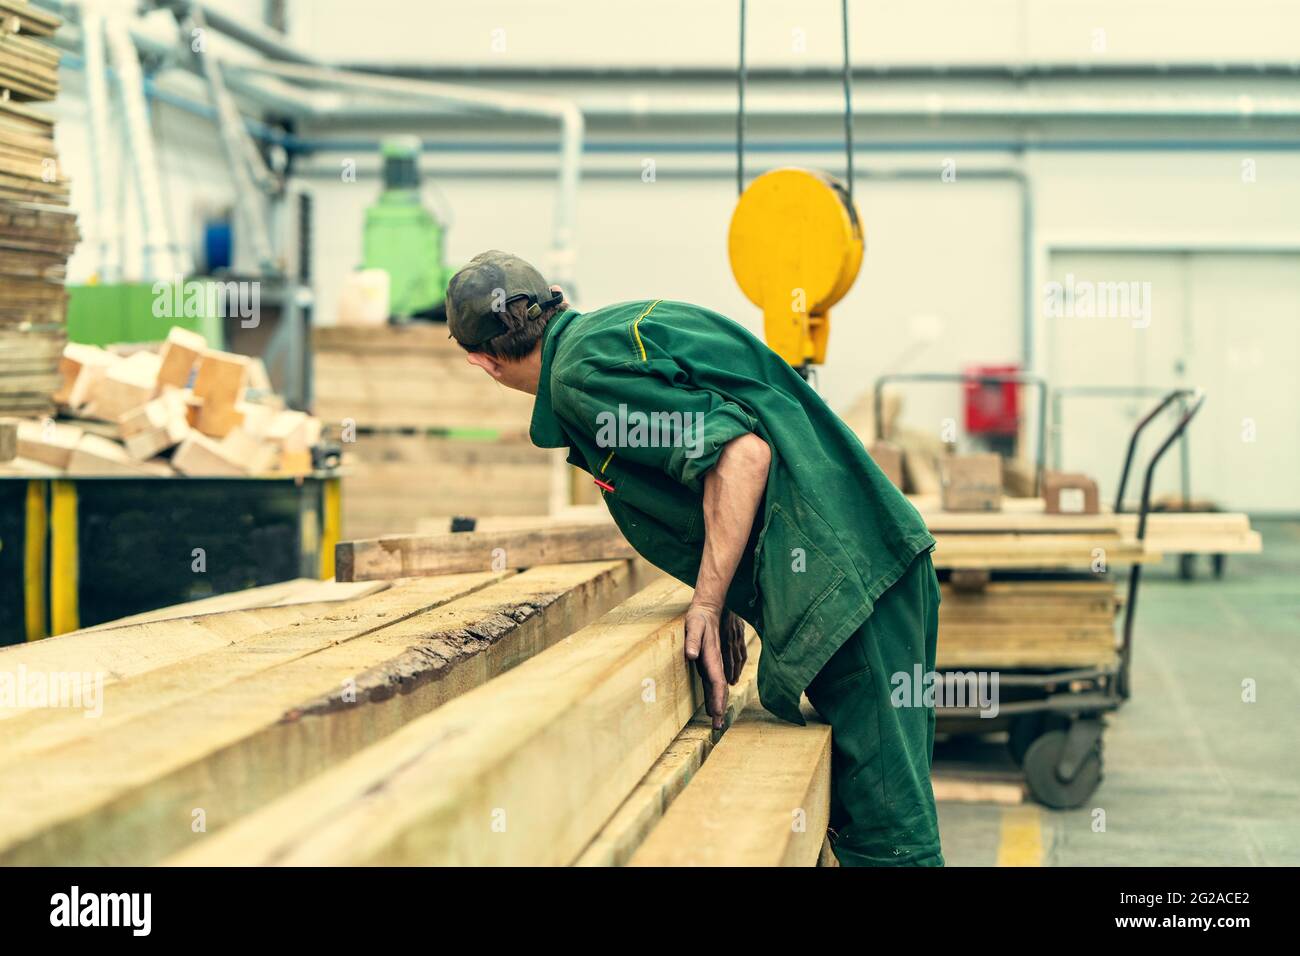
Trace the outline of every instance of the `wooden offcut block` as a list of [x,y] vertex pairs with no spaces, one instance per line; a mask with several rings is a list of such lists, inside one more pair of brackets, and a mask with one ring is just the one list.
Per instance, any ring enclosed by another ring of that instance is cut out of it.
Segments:
[[17,455],[17,441],[18,419],[0,418],[0,463],[12,461]]
[[233,406],[242,400],[248,377],[249,359],[245,356],[213,350],[206,350],[199,358],[198,372],[193,387],[193,393],[207,404],[223,404]]
[[119,433],[129,455],[136,460],[145,461],[176,445],[184,439],[190,430],[186,420],[186,407],[183,394],[179,390],[169,389],[160,396],[124,416],[119,424]]
[[81,429],[48,421],[22,420],[17,425],[17,453],[19,457],[61,469],[66,469],[72,453],[83,433]]
[[244,416],[237,405],[214,402],[205,399],[198,408],[196,423],[195,427],[204,434],[216,438],[224,438],[233,430],[243,424]]
[[205,434],[214,437],[223,437],[243,422],[243,414],[236,408],[243,400],[248,378],[249,359],[244,356],[209,349],[200,358],[192,393],[203,402],[198,414],[196,428]]
[[265,430],[265,437],[276,444],[283,450],[291,451],[310,448],[309,416],[299,411],[288,410],[276,413]]
[[157,354],[146,351],[140,351],[114,363],[94,385],[91,390],[88,410],[93,416],[116,423],[128,413],[151,400],[157,392],[157,380],[161,360]]
[[876,441],[869,447],[869,455],[896,487],[902,490],[903,486],[903,451],[898,446],[886,441]]
[[74,343],[67,343],[59,364],[59,370],[63,378],[63,384],[53,397],[55,402],[73,409],[79,408],[86,403],[93,388],[111,366],[120,361],[118,357],[96,346]]
[[304,449],[280,452],[276,469],[279,472],[290,475],[305,475],[310,474],[313,468],[313,461],[311,451]]
[[178,327],[172,327],[160,351],[161,362],[158,377],[159,384],[184,389],[188,384],[195,365],[208,350],[206,340],[200,334]]
[[277,459],[277,452],[274,447],[260,442],[241,428],[235,427],[219,443],[222,454],[232,461],[241,463],[248,474],[263,474],[271,471],[275,466]]
[[193,476],[222,477],[239,477],[247,474],[241,463],[229,457],[226,450],[217,442],[200,433],[192,431],[180,444],[172,457],[172,465],[178,472]]
[[103,476],[167,476],[172,474],[171,468],[162,464],[136,460],[117,442],[92,434],[83,434],[69,456],[67,471],[70,475]]
[[253,437],[263,441],[268,438],[268,431],[276,415],[276,410],[270,406],[259,402],[246,401],[236,405],[235,409],[242,417],[240,426]]
[[1046,514],[1068,514],[1095,515],[1099,513],[1099,497],[1098,486],[1095,480],[1083,474],[1052,471],[1045,471],[1043,477],[1043,494]]
[[940,475],[942,508],[947,511],[1000,511],[1002,506],[1002,459],[999,454],[977,454],[944,456],[940,458]]

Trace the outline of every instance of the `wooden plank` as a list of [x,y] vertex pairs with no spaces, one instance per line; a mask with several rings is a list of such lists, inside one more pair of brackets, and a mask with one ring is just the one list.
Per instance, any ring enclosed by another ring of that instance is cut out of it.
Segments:
[[328,864],[564,865],[574,859],[703,703],[698,680],[682,658],[683,617],[691,596],[688,587],[661,579],[605,616],[505,675],[414,722],[279,801],[168,862],[193,865]]
[[1105,580],[992,582],[981,590],[969,591],[942,585],[939,624],[938,664],[941,668],[1039,666],[1093,666],[1113,663],[1116,649],[1115,614],[1119,604],[1112,581]]
[[[316,614],[310,604],[283,609],[243,609],[222,614],[207,614],[176,620],[146,621],[119,628],[76,632],[42,641],[0,649],[0,673],[37,675],[90,674],[103,679],[102,705],[115,711],[97,721],[97,725],[125,719],[136,710],[158,707],[247,673],[417,615],[488,586],[505,575],[487,573],[405,582],[380,595]],[[81,712],[73,709],[51,710],[27,708],[15,705],[0,709],[0,716],[10,719],[0,743],[0,758],[16,749],[33,750],[80,726]],[[120,696],[112,689],[115,683],[134,681]],[[140,677],[159,671],[152,682],[141,682]],[[298,626],[310,620],[310,629]]]
[[448,337],[445,326],[416,323],[400,327],[361,328],[340,326],[313,329],[316,412],[323,420],[338,423],[348,419],[361,428],[417,427],[446,429],[503,427],[519,430],[526,427],[532,403],[528,396],[503,388],[465,361],[465,352]]
[[[713,731],[711,720],[702,708],[668,747],[573,864],[581,867],[624,866],[706,760],[721,735]],[[737,684],[729,688],[728,703],[723,732],[730,727],[750,703],[757,700],[757,673],[761,644],[751,629],[748,643],[749,658]]]
[[145,612],[80,630],[76,634],[123,628],[138,624],[208,617],[218,614],[253,609],[270,609],[304,605],[325,605],[359,599],[386,589],[393,584],[389,581],[348,583],[299,577],[290,581],[236,591]]
[[[7,772],[0,776],[0,863],[150,863],[209,835],[470,688],[478,686],[560,639],[628,591],[634,584],[628,562],[538,568],[430,611],[328,646],[273,667],[257,670],[199,693],[175,694],[166,706],[154,706],[139,693],[144,683],[153,697],[163,688],[147,676],[104,711],[116,724],[40,752],[41,774],[34,778],[17,770],[29,762],[6,762]],[[207,833],[191,832],[192,810],[202,809]],[[195,661],[183,675],[190,680],[213,661]],[[130,720],[116,718],[124,707],[139,711]]]
[[635,557],[635,553],[615,525],[587,522],[543,528],[495,532],[471,532],[428,535],[401,535],[384,538],[341,542],[336,549],[336,578],[341,581],[359,581],[456,573],[504,567],[524,568],[536,565]]
[[553,488],[552,469],[556,451],[536,448],[526,441],[488,441],[424,435],[357,434],[355,442],[343,443],[346,492],[343,498],[343,534],[352,539],[416,532],[418,523],[433,514],[478,515],[539,515],[548,511]]
[[[148,622],[124,627],[117,631],[92,629],[78,631],[25,644],[0,648],[0,680],[19,680],[34,675],[91,675],[102,680],[102,686],[208,651],[250,639],[255,635],[309,619],[329,610],[329,605],[303,605],[290,608],[251,608],[168,622]],[[0,722],[19,717],[38,722],[42,720],[27,705],[0,701]]]
[[1137,542],[1115,534],[997,533],[980,534],[952,533],[935,533],[936,544],[933,559],[937,568],[1033,569],[1054,570],[1090,570],[1102,558],[1108,567],[1159,562],[1164,556],[1149,544],[1144,547]]
[[[1043,498],[1006,498],[1002,512],[983,514],[944,513],[936,496],[913,495],[908,497],[918,509],[933,534],[946,537],[958,534],[987,535],[1024,534],[1116,534],[1127,540],[1136,539],[1137,515],[1128,513],[1117,515],[1107,509],[1096,515],[1069,515],[1047,514]],[[1151,551],[1166,553],[1251,553],[1259,547],[1258,535],[1251,531],[1248,515],[1234,512],[1186,512],[1165,511],[1149,513],[1146,542]]]
[[753,704],[714,748],[714,752],[631,859],[630,866],[815,866],[819,858],[829,817],[831,749],[831,728],[815,719],[802,727],[784,722]]
[[18,18],[21,32],[37,36],[51,36],[62,22],[61,18],[50,12],[30,5],[24,0],[0,0],[0,15],[6,17],[13,16]]

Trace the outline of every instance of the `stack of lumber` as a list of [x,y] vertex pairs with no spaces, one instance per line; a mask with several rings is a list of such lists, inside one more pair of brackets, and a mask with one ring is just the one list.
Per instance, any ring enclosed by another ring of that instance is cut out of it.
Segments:
[[286,409],[283,400],[272,393],[260,360],[208,348],[201,335],[176,327],[156,350],[148,346],[120,351],[73,343],[66,344],[58,367],[60,383],[54,397],[69,420],[31,419],[18,423],[18,457],[6,466],[8,473],[57,475],[188,476],[224,477],[304,475],[312,471],[312,447],[320,441],[321,423],[305,413]]
[[342,523],[345,536],[370,537],[413,530],[424,520],[454,516],[540,515],[569,500],[568,471],[561,454],[533,447],[526,436],[532,409],[531,397],[500,386],[466,361],[466,352],[450,339],[445,325],[420,323],[402,326],[358,327],[320,327],[313,331],[315,413],[343,439],[345,477]]
[[59,25],[60,19],[21,0],[0,0],[0,415],[47,415],[53,411],[51,395],[58,386],[57,364],[65,340],[66,293],[63,286],[66,262],[79,239],[75,216],[66,210],[70,189],[58,163],[54,145],[53,120],[24,101],[53,99],[58,93],[58,51],[46,41]]
[[[829,804],[829,728],[813,717],[805,728],[777,723],[756,706],[757,642],[731,698],[725,731],[714,732],[704,717],[699,679],[681,655],[690,590],[630,559],[592,560],[573,539],[549,546],[529,534],[494,543],[513,556],[505,570],[492,570],[472,555],[438,556],[445,539],[407,540],[407,565],[424,569],[474,566],[474,570],[391,578],[375,584],[316,584],[299,604],[246,606],[251,597],[222,596],[223,605],[194,606],[0,652],[0,685],[21,671],[28,687],[41,675],[104,671],[99,720],[87,721],[80,709],[0,708],[0,863],[231,865],[361,864],[594,865],[682,863],[813,865],[821,855]],[[551,562],[520,569],[542,551]],[[384,590],[347,594],[330,591],[377,586]]]
[[445,323],[414,323],[409,325],[368,327],[344,326],[320,327],[313,330],[317,414],[331,424],[349,417],[364,427],[446,431],[463,428],[496,429],[520,435],[526,432],[533,402],[529,396],[502,387],[466,361],[466,352],[450,338]]
[[1137,542],[1137,516],[1105,510],[1095,515],[1048,514],[1042,498],[1004,498],[1002,512],[983,514],[957,514],[943,511],[937,496],[915,495],[910,497],[938,541],[936,564],[943,567],[1000,568],[1089,569],[1095,565],[1096,549],[1102,549],[1107,566],[1158,562],[1165,553],[1258,553],[1262,546],[1259,533],[1250,528],[1248,516],[1242,513],[1150,512],[1144,542]]
[[5,0],[0,6],[0,85],[9,90],[14,98],[36,100],[52,100],[58,93],[58,50],[38,39],[51,36],[61,22],[55,15],[31,6],[24,0]]
[[1051,667],[1060,668],[1103,666],[1113,662],[1116,650],[1116,613],[1119,603],[1110,579],[1088,580],[996,581],[971,589],[943,584],[939,618],[939,639],[936,666],[941,670]]

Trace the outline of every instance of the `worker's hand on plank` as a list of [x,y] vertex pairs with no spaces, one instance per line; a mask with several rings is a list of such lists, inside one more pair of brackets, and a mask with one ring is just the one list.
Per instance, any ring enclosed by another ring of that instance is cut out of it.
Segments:
[[728,610],[723,610],[720,633],[724,670],[727,683],[734,686],[739,681],[740,675],[747,661],[747,647],[744,621],[737,615]]
[[704,687],[706,709],[712,720],[712,725],[715,730],[723,729],[726,708],[728,675],[723,660],[722,631],[722,613],[719,608],[693,603],[686,613],[685,622],[685,658],[694,662]]

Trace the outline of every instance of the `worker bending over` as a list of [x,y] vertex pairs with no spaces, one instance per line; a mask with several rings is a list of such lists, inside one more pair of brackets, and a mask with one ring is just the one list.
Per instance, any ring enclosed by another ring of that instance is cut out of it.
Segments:
[[695,590],[685,621],[685,655],[698,667],[715,729],[722,726],[728,683],[735,683],[746,660],[743,619],[751,623],[763,642],[757,683],[763,706],[785,720],[801,724],[800,699],[804,693],[833,730],[831,837],[835,855],[843,865],[943,865],[930,773],[935,718],[933,708],[891,703],[891,677],[934,671],[939,587],[930,554],[934,541],[916,510],[867,455],[861,443],[789,364],[737,323],[699,306],[661,300],[623,303],[580,314],[529,263],[509,254],[491,250],[476,257],[450,280],[447,304],[449,329],[474,364],[511,389],[536,395],[529,436],[537,447],[569,449],[568,461],[591,474],[619,528],[639,554]]

